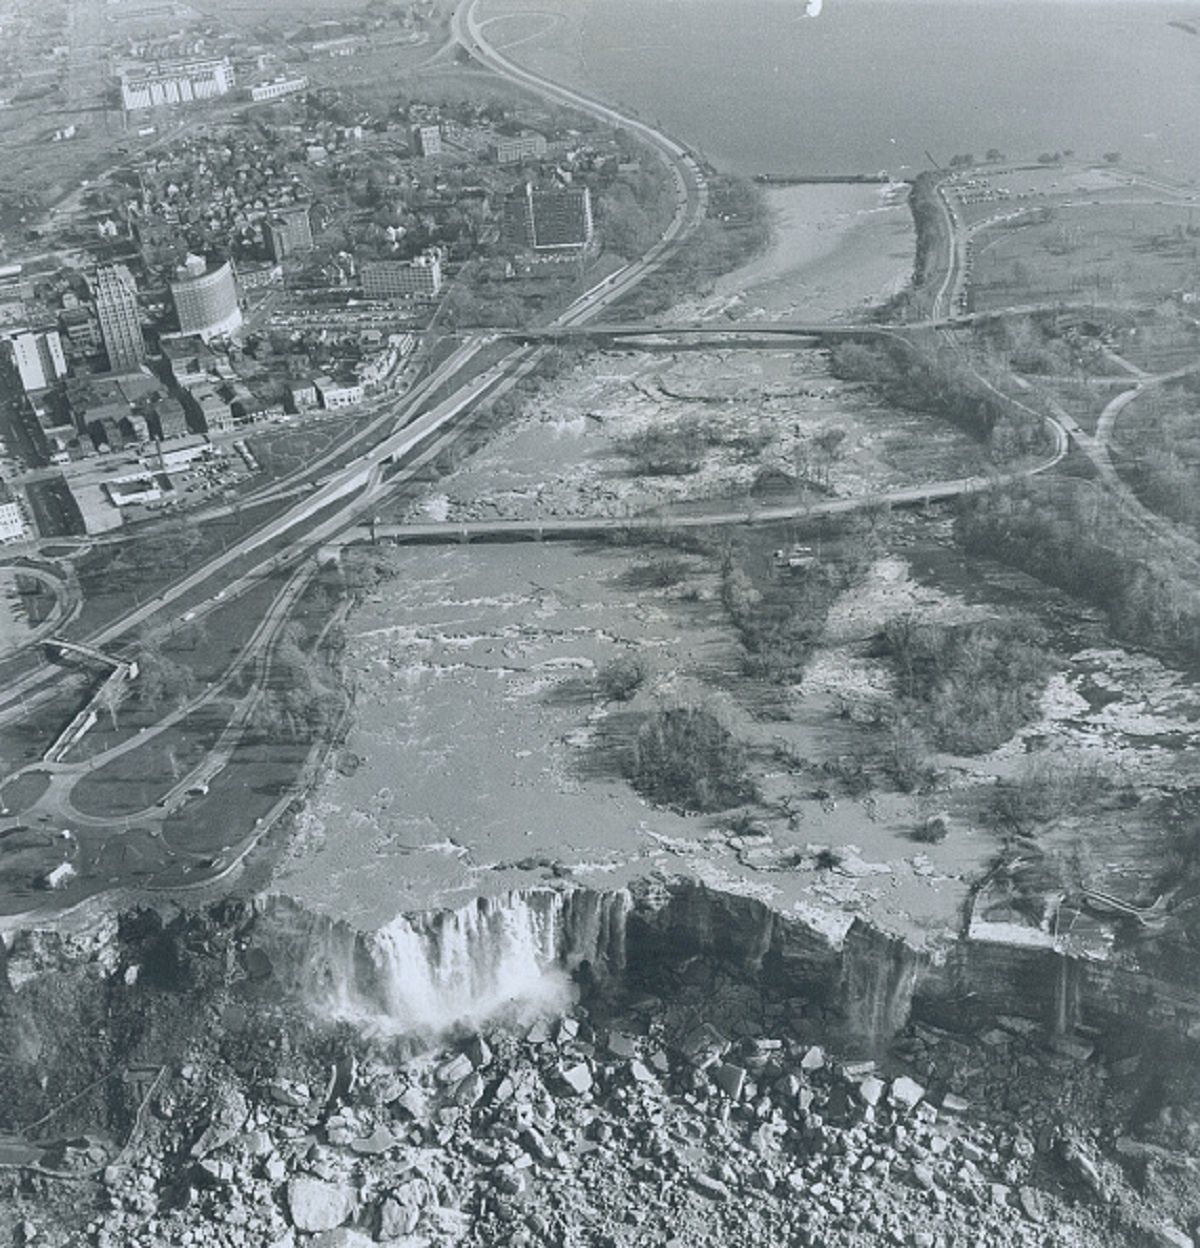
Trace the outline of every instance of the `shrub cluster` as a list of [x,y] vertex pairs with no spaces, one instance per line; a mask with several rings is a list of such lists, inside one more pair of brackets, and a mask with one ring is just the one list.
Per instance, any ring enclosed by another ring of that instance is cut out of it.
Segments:
[[1073,488],[1054,488],[1044,482],[1031,482],[979,494],[965,503],[956,521],[956,539],[967,552],[1002,560],[1103,609],[1116,636],[1133,645],[1167,651],[1190,664],[1200,661],[1200,593],[1167,546],[1133,526],[1118,509],[1104,504],[1102,497],[1082,483]]
[[998,461],[1028,454],[1044,446],[1047,431],[1041,418],[1008,400],[1000,393],[989,389],[959,355],[949,348],[931,352],[921,350],[908,341],[893,337],[881,340],[840,342],[831,353],[831,369],[839,378],[864,382],[878,389],[887,401],[905,409],[932,413],[945,418],[988,446]]
[[746,750],[709,710],[695,706],[682,706],[659,710],[642,723],[629,753],[627,776],[637,790],[654,802],[686,810],[714,812],[740,805],[755,799],[755,788],[747,774]]
[[701,468],[706,448],[706,440],[700,431],[694,428],[676,426],[664,428],[651,428],[632,435],[619,444],[618,450],[631,461],[634,474],[638,476],[676,476],[693,474]]
[[622,655],[610,661],[597,673],[597,686],[601,696],[608,700],[629,701],[644,682],[647,674],[645,664],[640,657],[632,655]]
[[887,624],[881,645],[896,669],[902,702],[925,726],[936,746],[953,753],[971,755],[996,748],[1037,715],[1041,696],[1051,669],[1043,631],[1028,623],[1010,620],[990,620],[963,625],[945,625],[901,617]]
[[1080,814],[1110,789],[1110,781],[1100,764],[1093,760],[1073,760],[1042,755],[1033,757],[1016,776],[999,781],[992,792],[991,817],[1001,829],[1024,836],[1031,834],[1038,826],[1051,823],[1069,813]]

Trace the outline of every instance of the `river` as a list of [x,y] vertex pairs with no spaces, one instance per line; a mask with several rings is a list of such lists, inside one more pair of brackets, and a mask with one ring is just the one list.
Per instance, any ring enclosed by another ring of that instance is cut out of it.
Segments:
[[1136,0],[826,0],[819,18],[805,17],[801,0],[484,0],[489,39],[522,63],[633,110],[701,150],[717,165],[738,173],[887,171],[900,175],[963,151],[981,156],[994,147],[1017,159],[1068,148],[1085,158],[1119,150],[1127,160],[1188,181],[1200,173],[1200,37],[1170,22],[1193,24],[1195,5]]

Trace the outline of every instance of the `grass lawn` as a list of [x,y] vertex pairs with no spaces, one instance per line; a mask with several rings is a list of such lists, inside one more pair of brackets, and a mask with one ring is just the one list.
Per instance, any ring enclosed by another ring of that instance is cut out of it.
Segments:
[[228,722],[232,708],[230,703],[218,701],[206,706],[166,731],[155,736],[142,747],[131,750],[81,779],[72,790],[72,802],[82,813],[95,816],[117,818],[142,810],[155,802],[205,757]]
[[1181,288],[1195,288],[1200,281],[1200,238],[1187,234],[1195,211],[1186,205],[1104,202],[1077,207],[1050,206],[1049,220],[1019,229],[987,229],[976,237],[972,292],[976,310],[1044,302],[1153,303]]

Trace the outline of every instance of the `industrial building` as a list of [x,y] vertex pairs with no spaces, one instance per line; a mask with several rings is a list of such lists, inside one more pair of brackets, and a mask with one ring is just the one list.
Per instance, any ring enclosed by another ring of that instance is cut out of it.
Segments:
[[304,76],[297,76],[291,78],[279,77],[267,83],[258,84],[250,87],[250,97],[253,102],[266,102],[300,92],[306,89],[308,85],[308,78]]
[[119,74],[123,108],[128,112],[219,97],[234,87],[234,71],[227,57],[201,60],[158,62],[152,65],[128,66]]
[[323,408],[332,409],[355,405],[362,402],[364,397],[364,389],[362,385],[340,383],[327,376],[323,375],[313,379],[313,386]]

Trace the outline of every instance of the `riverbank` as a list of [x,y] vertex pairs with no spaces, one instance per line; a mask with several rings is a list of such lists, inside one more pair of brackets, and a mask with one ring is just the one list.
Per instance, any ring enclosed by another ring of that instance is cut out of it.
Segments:
[[710,294],[683,300],[674,311],[680,319],[744,319],[829,321],[858,319],[902,290],[912,277],[917,238],[907,202],[907,184],[867,185],[824,183],[763,188],[771,225],[770,245],[747,263],[717,279]]

